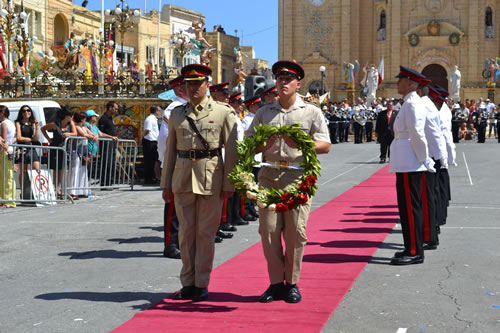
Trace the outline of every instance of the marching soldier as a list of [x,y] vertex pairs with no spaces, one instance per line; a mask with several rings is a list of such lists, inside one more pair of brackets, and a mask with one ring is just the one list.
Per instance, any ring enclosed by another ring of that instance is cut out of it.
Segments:
[[404,265],[424,263],[423,237],[424,227],[424,218],[422,208],[422,176],[425,171],[435,172],[432,161],[429,156],[424,130],[425,120],[426,115],[424,106],[416,91],[420,80],[426,78],[420,73],[400,65],[400,73],[395,77],[399,78],[397,83],[398,91],[404,97],[404,101],[394,123],[394,130],[395,138],[391,145],[390,172],[396,172],[396,187],[400,220],[403,236],[405,250],[396,252],[390,263],[394,265]]
[[[293,303],[300,302],[302,298],[297,285],[300,277],[303,253],[307,240],[305,231],[310,209],[310,202],[282,213],[278,213],[269,209],[260,209],[259,231],[267,264],[270,282],[270,286],[261,296],[259,301],[265,303],[284,298],[286,302]],[[301,123],[301,127],[314,138],[317,154],[328,153],[330,149],[328,130],[320,109],[313,105],[305,103],[296,93],[301,85],[300,81],[304,76],[304,71],[301,66],[294,62],[288,61],[278,61],[271,68],[276,77],[279,94],[278,101],[264,106],[259,109],[246,135],[252,137],[255,133],[255,127],[259,124],[291,125],[295,123]],[[271,136],[264,147],[259,148],[266,163],[281,165],[276,168],[264,165],[259,174],[259,181],[262,186],[278,189],[282,189],[297,182],[303,171],[285,167],[291,165],[296,165],[302,161],[302,155],[291,138]],[[285,253],[283,256],[282,236],[285,243]]]
[[[163,191],[162,196],[165,202],[172,202],[172,193],[179,221],[179,242],[183,267],[180,274],[182,289],[174,295],[174,299],[191,299],[195,301],[202,301],[208,299],[208,286],[213,263],[215,247],[214,239],[220,222],[223,200],[232,196],[234,188],[227,177],[236,162],[237,158],[236,143],[237,133],[234,110],[226,104],[217,102],[206,94],[209,87],[208,79],[212,71],[209,67],[197,64],[192,64],[183,67],[181,72],[184,76],[190,102],[174,109],[169,120],[169,133],[162,172],[161,187]],[[225,148],[225,158],[224,163],[220,152]]]

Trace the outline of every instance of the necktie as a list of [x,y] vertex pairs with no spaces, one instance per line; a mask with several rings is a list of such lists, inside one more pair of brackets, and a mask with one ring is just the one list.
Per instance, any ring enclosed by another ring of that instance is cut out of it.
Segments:
[[391,111],[388,111],[387,116],[388,120],[388,124],[390,127],[391,115]]

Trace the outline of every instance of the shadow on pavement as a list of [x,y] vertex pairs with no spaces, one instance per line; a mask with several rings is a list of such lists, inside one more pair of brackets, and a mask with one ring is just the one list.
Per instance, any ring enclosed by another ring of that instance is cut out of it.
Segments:
[[331,232],[335,232],[354,233],[401,233],[401,230],[396,230],[389,228],[372,228],[368,227],[364,228],[365,227],[362,227],[358,228],[352,228],[332,229],[323,229],[320,231]]
[[374,257],[370,256],[362,255],[338,254],[310,254],[308,255],[304,255],[303,260],[305,262],[309,262],[331,264],[339,263],[360,262],[364,262],[368,263],[368,262],[376,264],[387,264],[390,262],[391,258]]
[[399,220],[399,218],[367,218],[365,219],[348,219],[340,220],[340,222],[353,222],[372,223],[397,223]]
[[164,242],[163,238],[154,236],[149,236],[145,237],[136,237],[127,239],[119,238],[108,239],[108,241],[113,242],[117,242],[118,244],[129,243],[162,243]]
[[92,259],[99,258],[122,259],[149,257],[153,258],[162,257],[163,259],[163,252],[161,251],[156,252],[134,251],[127,251],[105,250],[94,250],[96,251],[76,252],[66,252],[57,254],[60,256],[67,256],[71,259]]
[[396,249],[400,249],[401,245],[394,243],[385,243],[377,241],[357,240],[337,240],[335,241],[331,241],[323,243],[308,242],[307,245],[320,245],[320,247],[335,248],[379,248]]
[[110,293],[102,292],[61,292],[57,293],[48,293],[35,296],[35,299],[40,299],[49,301],[69,299],[90,301],[95,302],[109,302],[118,303],[135,302],[143,300],[149,302],[141,305],[132,305],[131,308],[140,310],[144,310],[170,296],[172,293],[161,293],[139,292],[108,292]]

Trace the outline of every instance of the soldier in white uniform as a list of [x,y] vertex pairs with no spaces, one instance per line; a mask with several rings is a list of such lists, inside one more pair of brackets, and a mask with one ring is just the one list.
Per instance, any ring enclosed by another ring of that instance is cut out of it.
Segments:
[[426,117],[426,111],[421,99],[416,92],[418,81],[425,78],[420,73],[400,65],[400,73],[395,77],[399,78],[397,84],[399,93],[405,98],[394,123],[394,139],[391,146],[390,172],[396,172],[396,187],[400,220],[403,236],[405,249],[395,254],[391,261],[392,265],[403,265],[423,263],[424,259],[423,244],[424,218],[422,208],[422,178],[425,171],[436,171],[433,167],[434,163],[428,153],[427,141],[425,137],[424,129]]
[[[309,214],[311,201],[282,213],[276,212],[270,209],[263,209],[259,211],[259,232],[261,236],[263,249],[267,263],[270,285],[266,291],[262,294],[259,301],[265,303],[284,298],[286,302],[293,303],[300,302],[302,297],[297,286],[300,276],[304,248],[307,242],[306,227]],[[265,105],[258,110],[246,136],[251,138],[255,133],[255,128],[258,124],[285,125],[300,124],[303,131],[311,135],[315,142],[316,154],[328,153],[330,149],[330,141],[327,126],[320,109],[311,104],[306,104],[297,94],[301,84],[300,80],[304,77],[304,71],[301,66],[294,62],[288,61],[278,61],[271,68],[276,77],[279,94],[279,99],[273,103]],[[297,170],[285,167],[291,165],[295,166],[301,163],[303,159],[301,152],[297,149],[294,141],[287,137],[271,136],[261,149],[265,162],[276,167],[264,166],[259,173],[259,182],[263,187],[280,189],[284,189],[296,183],[302,174],[302,170]],[[285,254],[283,254],[282,236],[285,244]]]
[[[169,81],[169,85],[174,91],[176,98],[165,110],[163,115],[158,138],[158,155],[162,169],[164,166],[164,157],[166,149],[166,143],[168,135],[168,120],[170,117],[172,110],[179,106],[186,104],[189,99],[187,95],[184,78],[182,75]],[[175,209],[175,205],[165,202],[164,211],[164,248],[163,255],[166,257],[176,259],[180,259],[180,254],[178,237],[179,223]]]
[[437,94],[434,88],[427,86],[432,82],[429,80],[421,80],[417,91],[426,109],[426,119],[424,129],[425,134],[428,145],[430,157],[434,160],[435,164],[436,173],[430,172],[425,172],[423,176],[422,197],[422,201],[424,217],[424,242],[423,247],[424,251],[437,249],[439,243],[437,231],[438,223],[438,209],[440,201],[439,180],[438,175],[441,167],[447,167],[447,154],[444,136],[441,129],[441,123],[438,109],[428,96],[430,90]]
[[[179,237],[182,265],[180,277],[183,288],[174,295],[174,299],[191,299],[195,301],[202,301],[208,299],[208,286],[214,258],[215,246],[214,241],[220,222],[223,200],[232,196],[235,187],[229,181],[228,176],[237,161],[235,114],[233,109],[228,104],[216,102],[206,94],[209,88],[208,79],[212,72],[211,68],[198,64],[191,64],[182,68],[187,92],[191,102],[173,109],[169,121],[169,132],[162,173],[161,186],[163,190],[162,196],[165,202],[171,202],[174,192],[174,201],[179,220]],[[225,147],[225,157],[223,161],[221,151]]]

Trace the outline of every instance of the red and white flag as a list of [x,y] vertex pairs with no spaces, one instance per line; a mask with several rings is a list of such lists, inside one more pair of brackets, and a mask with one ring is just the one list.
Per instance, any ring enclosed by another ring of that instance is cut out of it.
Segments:
[[378,87],[383,82],[384,78],[384,57],[382,57],[381,61],[378,68],[378,76],[379,74]]

